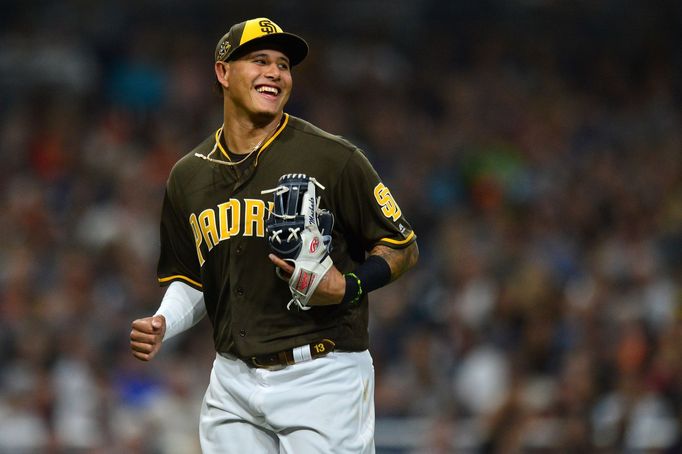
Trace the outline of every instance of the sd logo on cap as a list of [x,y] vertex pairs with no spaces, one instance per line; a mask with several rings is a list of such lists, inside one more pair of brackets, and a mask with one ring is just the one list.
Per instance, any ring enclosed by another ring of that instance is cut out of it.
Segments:
[[269,19],[261,17],[249,20],[233,25],[229,30],[219,41],[216,47],[215,56],[215,61],[229,61],[256,49],[269,48],[281,51],[289,58],[291,66],[298,64],[307,56],[308,46],[305,40],[297,35],[285,32],[275,23]]

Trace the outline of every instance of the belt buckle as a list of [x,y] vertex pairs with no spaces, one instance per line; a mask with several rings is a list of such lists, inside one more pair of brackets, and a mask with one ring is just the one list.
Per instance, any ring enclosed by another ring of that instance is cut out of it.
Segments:
[[283,369],[288,366],[285,364],[281,364],[269,365],[261,364],[258,360],[256,356],[252,356],[251,358],[251,362],[256,368],[260,368],[272,371],[275,371]]

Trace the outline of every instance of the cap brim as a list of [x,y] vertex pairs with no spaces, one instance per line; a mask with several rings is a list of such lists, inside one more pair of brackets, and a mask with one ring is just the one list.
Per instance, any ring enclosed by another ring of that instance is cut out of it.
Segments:
[[294,34],[282,32],[267,35],[253,39],[236,48],[229,56],[227,60],[233,60],[242,56],[255,50],[267,48],[277,50],[285,54],[289,59],[291,66],[295,66],[305,59],[308,53],[308,46],[305,40]]

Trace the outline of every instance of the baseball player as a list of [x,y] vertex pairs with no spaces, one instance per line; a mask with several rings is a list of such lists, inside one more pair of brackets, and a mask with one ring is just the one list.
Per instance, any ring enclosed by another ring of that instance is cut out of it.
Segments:
[[[268,18],[256,18],[233,25],[216,45],[214,70],[223,94],[224,123],[175,165],[168,179],[161,217],[161,246],[157,281],[168,288],[155,315],[132,321],[131,346],[134,357],[149,362],[159,350],[163,341],[191,327],[207,314],[211,322],[216,355],[200,416],[200,444],[205,453],[374,453],[374,371],[368,347],[368,293],[393,281],[417,263],[418,251],[413,230],[392,195],[361,151],[351,144],[283,111],[292,91],[292,69],[308,54],[308,45],[301,37],[285,32]],[[300,188],[304,191],[310,216],[288,216],[273,199],[294,195]],[[286,260],[272,252],[271,245],[280,244],[281,238],[305,240],[296,257]],[[316,227],[316,219],[322,208],[333,215],[333,228]],[[309,273],[303,256],[316,258]],[[291,223],[306,217],[303,231]],[[279,221],[290,229],[277,228]]]

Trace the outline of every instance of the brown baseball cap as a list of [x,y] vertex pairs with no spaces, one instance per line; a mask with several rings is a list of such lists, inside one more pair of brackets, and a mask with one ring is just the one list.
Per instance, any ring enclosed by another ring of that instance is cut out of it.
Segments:
[[262,17],[249,20],[233,25],[225,35],[218,42],[215,52],[215,61],[228,61],[233,60],[244,54],[257,49],[270,48],[281,51],[289,58],[291,66],[298,64],[307,56],[308,46],[305,40],[297,35],[285,32],[275,23],[267,18]]

